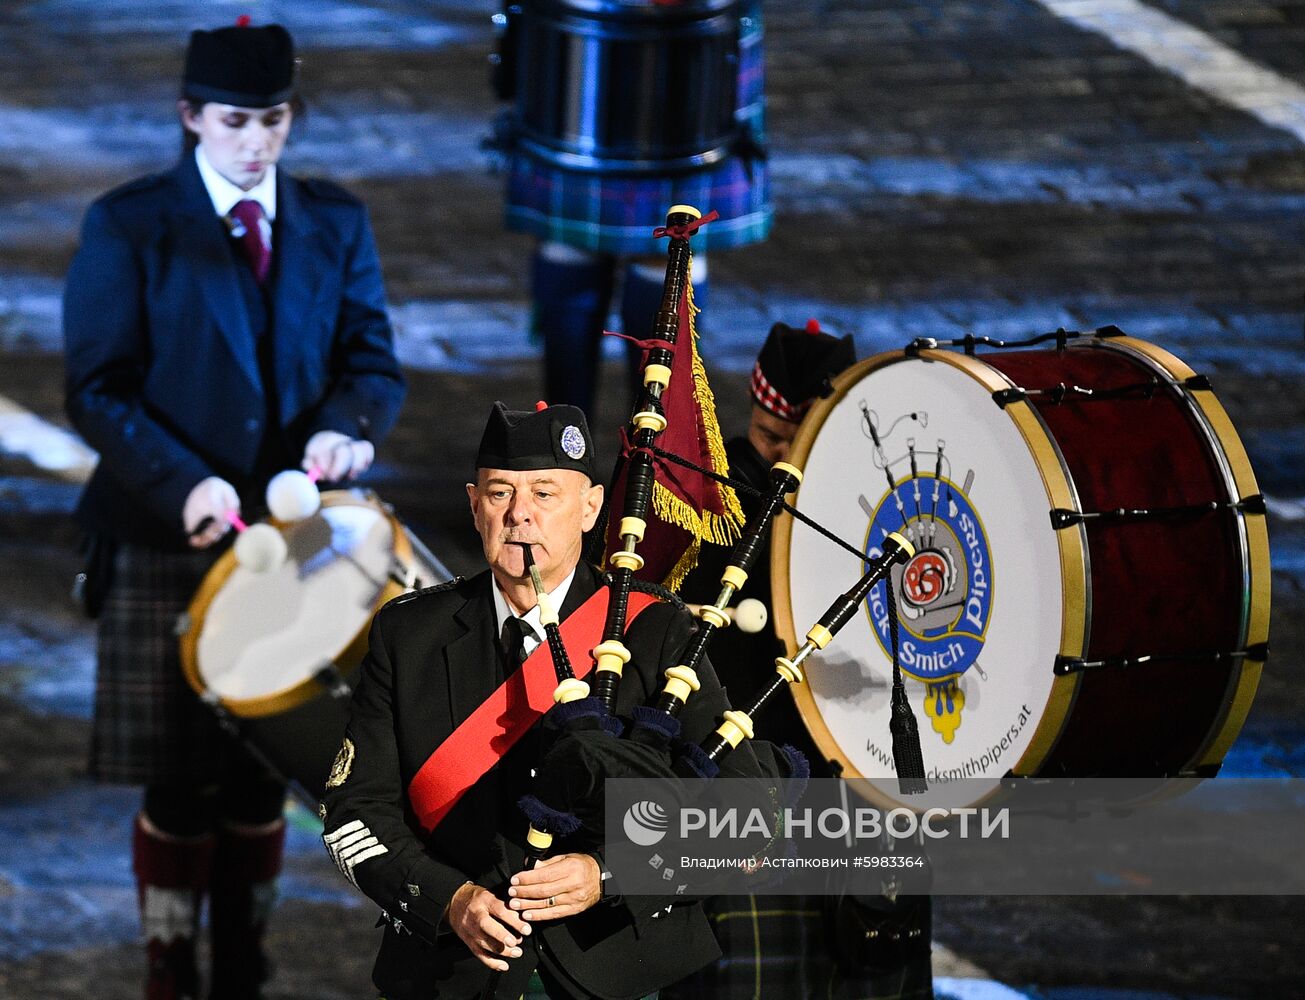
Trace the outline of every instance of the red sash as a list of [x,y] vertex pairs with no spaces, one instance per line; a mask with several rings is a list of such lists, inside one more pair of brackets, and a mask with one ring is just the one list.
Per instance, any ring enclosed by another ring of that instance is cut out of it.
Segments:
[[[465,794],[518,741],[552,705],[557,679],[547,641],[541,643],[522,665],[434,750],[408,785],[408,798],[422,827],[429,834]],[[579,675],[582,679],[593,671],[592,648],[599,643],[606,620],[609,588],[601,587],[559,626],[571,664],[587,664]],[[627,603],[627,625],[657,598],[632,590]]]

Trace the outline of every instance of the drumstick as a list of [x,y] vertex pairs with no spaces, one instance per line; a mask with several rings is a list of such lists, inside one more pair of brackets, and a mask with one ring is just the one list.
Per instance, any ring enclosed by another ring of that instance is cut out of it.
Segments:
[[[228,511],[222,516],[238,533],[242,533],[248,529],[248,525],[244,522],[238,514],[233,511]],[[216,520],[212,515],[207,515],[199,521],[195,528],[188,532],[188,537],[195,538],[203,534]]]
[[[281,564],[287,555],[287,544],[280,532],[271,525],[261,523],[250,526],[234,511],[228,511],[222,516],[238,532],[238,537],[235,547],[235,558],[240,565],[254,572],[263,572]],[[203,533],[216,520],[211,516],[206,516],[188,535],[193,538]]]

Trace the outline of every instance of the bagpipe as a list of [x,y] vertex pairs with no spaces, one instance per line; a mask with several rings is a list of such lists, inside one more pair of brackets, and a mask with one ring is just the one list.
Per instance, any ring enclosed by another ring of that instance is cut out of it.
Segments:
[[[593,686],[578,678],[559,631],[558,617],[526,544],[522,546],[535,591],[557,681],[552,707],[545,715],[546,742],[530,794],[518,803],[529,821],[524,865],[529,870],[550,852],[556,838],[580,835],[597,846],[603,835],[603,782],[610,778],[654,778],[688,787],[694,780],[715,778],[730,754],[755,736],[759,716],[783,687],[804,682],[804,661],[828,644],[876,586],[916,553],[910,539],[897,532],[888,533],[875,557],[861,556],[865,567],[859,580],[828,606],[793,655],[775,658],[773,678],[743,707],[725,710],[717,728],[698,744],[681,739],[681,713],[701,687],[698,672],[715,632],[731,624],[730,602],[746,581],[777,513],[794,510],[785,500],[801,484],[801,470],[784,462],[774,465],[768,490],[734,544],[715,600],[698,608],[696,625],[678,662],[664,671],[665,682],[652,704],[633,707],[627,723],[617,716],[617,695],[631,652],[625,641],[631,592],[651,591],[676,602],[674,594],[637,577],[648,563],[638,549],[647,540],[659,472],[669,460],[721,485],[731,482],[718,472],[662,451],[656,444],[673,420],[701,416],[670,412],[672,376],[694,378],[693,310],[690,281],[690,236],[711,218],[688,206],[674,206],[655,235],[670,238],[662,301],[644,349],[640,395],[626,431],[617,484],[608,500],[622,499],[619,520],[610,536],[608,605],[601,641],[593,648]],[[924,792],[926,786],[918,732],[895,655],[891,733],[902,793]],[[809,773],[805,759],[790,747],[775,753],[776,774],[800,789]],[[492,973],[481,1000],[495,996],[500,974]],[[896,652],[896,611],[890,613]]]

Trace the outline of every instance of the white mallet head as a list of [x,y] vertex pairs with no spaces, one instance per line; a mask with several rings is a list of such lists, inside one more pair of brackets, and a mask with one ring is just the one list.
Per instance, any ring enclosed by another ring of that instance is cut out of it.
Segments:
[[263,573],[280,566],[287,557],[287,545],[281,533],[272,525],[260,523],[251,526],[241,532],[234,545],[234,554],[237,561],[241,566],[255,573]]
[[765,628],[768,622],[768,610],[764,603],[754,598],[747,598],[738,602],[733,612],[733,622],[740,631],[747,633],[756,633]]
[[320,509],[321,501],[318,487],[306,473],[296,470],[285,470],[275,475],[268,483],[265,497],[267,506],[274,519],[283,522],[295,522],[311,516]]

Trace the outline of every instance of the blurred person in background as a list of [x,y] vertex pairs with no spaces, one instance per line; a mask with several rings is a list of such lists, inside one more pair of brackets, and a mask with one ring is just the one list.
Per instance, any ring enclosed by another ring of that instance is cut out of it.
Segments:
[[[767,238],[773,217],[765,153],[763,34],[759,0],[698,0],[543,4],[529,1],[509,7],[498,75],[500,96],[516,99],[513,110],[502,117],[498,144],[507,150],[506,228],[538,239],[531,265],[532,328],[544,345],[545,398],[578,406],[592,417],[606,321],[614,298],[619,297],[620,331],[634,339],[648,338],[661,299],[666,247],[650,235],[673,205],[686,204],[720,216],[696,235],[693,283],[699,307],[705,304],[708,288],[707,252],[745,246]],[[633,385],[640,353],[628,351]]]
[[144,785],[144,802],[134,826],[132,855],[148,961],[147,1000],[197,997],[200,989],[195,944],[202,898],[209,897],[213,1000],[257,999],[268,971],[261,944],[283,858],[285,785],[222,731],[183,677],[175,628],[197,587],[224,548],[234,518],[258,503],[269,476],[290,466],[316,467],[326,481],[350,480],[366,470],[397,415],[405,387],[393,350],[377,252],[364,206],[335,184],[291,177],[276,167],[300,104],[293,41],[281,25],[252,27],[244,17],[236,26],[191,33],[178,106],[185,142],[177,165],[132,181],[99,198],[87,212],[65,291],[66,406],[72,422],[101,458],[77,509],[89,537],[83,600],[98,622],[98,661],[90,771],[96,780]]

